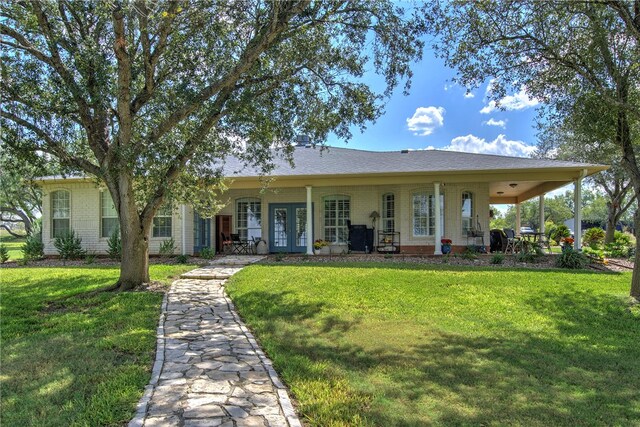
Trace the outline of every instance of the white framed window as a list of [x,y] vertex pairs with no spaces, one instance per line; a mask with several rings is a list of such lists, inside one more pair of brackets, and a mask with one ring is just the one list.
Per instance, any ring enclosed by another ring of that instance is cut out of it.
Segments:
[[170,205],[165,205],[158,209],[156,214],[153,219],[153,226],[152,237],[172,237],[172,209]]
[[66,236],[70,231],[70,192],[66,190],[53,191],[50,195],[51,211],[51,237],[53,238]]
[[381,227],[382,232],[395,232],[395,195],[392,193],[387,193],[382,196],[382,204]]
[[466,236],[473,228],[473,218],[474,214],[473,203],[473,193],[468,191],[463,191],[461,197],[461,203],[462,233]]
[[350,196],[342,195],[332,195],[324,197],[324,237],[326,241],[334,243],[346,243],[348,240],[348,228],[347,224],[350,219]]
[[243,198],[236,201],[236,231],[241,239],[253,240],[253,238],[262,236],[261,215],[261,200],[257,198]]
[[[434,194],[426,192],[418,192],[413,194],[412,200],[413,208],[413,237],[423,237],[435,235],[435,198]],[[444,235],[444,194],[440,194],[440,215],[441,235]]]
[[101,238],[110,238],[115,231],[119,230],[119,222],[117,212],[111,196],[108,191],[101,191]]

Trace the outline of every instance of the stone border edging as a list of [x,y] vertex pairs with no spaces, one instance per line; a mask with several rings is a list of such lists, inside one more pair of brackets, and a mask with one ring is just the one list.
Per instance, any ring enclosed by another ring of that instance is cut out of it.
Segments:
[[271,360],[269,360],[257,342],[251,331],[247,327],[237,313],[235,306],[229,297],[226,292],[225,286],[223,286],[223,294],[235,321],[239,324],[242,331],[265,367],[273,384],[276,389],[280,405],[288,422],[291,427],[302,427],[288,394],[286,387],[279,378],[277,373],[273,367]]

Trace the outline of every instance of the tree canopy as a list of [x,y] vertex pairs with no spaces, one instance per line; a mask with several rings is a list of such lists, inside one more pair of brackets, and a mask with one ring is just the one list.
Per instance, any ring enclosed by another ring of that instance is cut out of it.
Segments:
[[[331,132],[349,140],[351,126],[363,127],[381,114],[384,100],[402,80],[409,89],[412,62],[420,58],[423,45],[419,38],[425,29],[422,14],[408,12],[388,1],[295,1],[279,2],[258,0],[132,1],[91,2],[61,0],[0,3],[1,58],[3,63],[1,125],[16,132],[7,142],[24,151],[43,151],[104,182],[112,196],[120,221],[123,249],[123,262],[119,284],[126,289],[148,279],[146,238],[154,214],[166,199],[199,201],[199,211],[216,206],[217,191],[201,191],[206,188],[219,189],[221,164],[231,153],[269,172],[274,147],[286,155],[296,134],[306,133],[319,143]],[[385,89],[378,94],[360,79],[369,68],[384,77]]]

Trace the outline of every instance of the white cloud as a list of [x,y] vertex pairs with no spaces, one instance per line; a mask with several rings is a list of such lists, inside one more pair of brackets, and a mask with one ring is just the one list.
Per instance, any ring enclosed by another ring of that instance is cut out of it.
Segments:
[[508,156],[527,157],[536,150],[535,146],[526,144],[525,142],[516,140],[509,140],[502,134],[492,141],[487,141],[484,139],[470,134],[465,136],[460,136],[452,139],[450,145],[443,148],[444,150],[486,154],[495,154]]
[[465,92],[464,97],[467,98],[474,98],[475,96],[475,94],[471,92]]
[[408,129],[414,133],[414,135],[425,136],[430,135],[436,129],[443,126],[444,122],[443,116],[446,110],[442,107],[438,107],[430,106],[428,107],[421,107],[417,108],[413,116],[406,119]]
[[[537,99],[528,97],[525,87],[521,87],[520,91],[513,95],[508,95],[497,101],[492,100],[484,107],[479,112],[483,114],[488,114],[500,108],[511,111],[516,110],[520,110],[536,106],[540,103]],[[491,94],[491,84],[487,88],[487,95]]]
[[507,126],[506,125],[507,120],[495,120],[494,118],[490,118],[488,121],[485,121],[481,124],[489,126],[495,126],[502,127],[503,129]]

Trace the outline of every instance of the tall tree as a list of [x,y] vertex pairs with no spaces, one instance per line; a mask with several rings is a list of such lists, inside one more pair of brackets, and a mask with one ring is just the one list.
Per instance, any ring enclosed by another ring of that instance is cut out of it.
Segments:
[[[401,80],[406,80],[405,90],[409,88],[411,62],[421,57],[422,15],[404,11],[387,0],[331,1],[202,0],[188,1],[125,1],[93,2],[62,0],[44,2],[38,0],[0,3],[0,28],[3,66],[1,124],[21,132],[22,149],[44,151],[104,182],[112,197],[119,217],[123,255],[118,289],[130,289],[148,280],[148,235],[155,212],[168,200],[183,201],[196,194],[202,209],[215,205],[215,192],[197,191],[220,184],[220,164],[231,153],[269,172],[274,148],[287,155],[292,151],[288,142],[298,133],[310,134],[315,141],[324,141],[330,131],[348,140],[351,125],[363,126],[381,114],[383,100]],[[359,79],[368,67],[385,77],[386,87],[382,94],[376,93]]]
[[[551,157],[559,159],[609,164],[611,168],[587,179],[607,195],[606,208],[606,227],[605,244],[613,241],[616,226],[630,207],[637,208],[637,201],[632,189],[632,183],[628,173],[622,164],[622,154],[615,142],[620,131],[617,110],[600,102],[599,97],[590,92],[574,94],[569,91],[546,107],[540,109],[538,122],[539,134],[538,156]],[[630,138],[634,147],[640,143],[640,134],[637,121],[632,114],[629,118],[630,128]]]
[[[640,61],[640,0],[625,1],[621,0],[572,2],[562,1],[508,0],[479,2],[460,1],[446,2],[433,1],[430,13],[430,30],[438,35],[436,48],[447,64],[459,70],[459,82],[468,87],[476,86],[490,78],[494,78],[492,95],[497,102],[511,88],[525,88],[527,93],[545,102],[553,102],[564,95],[568,90],[574,93],[593,93],[616,114],[617,130],[615,140],[622,157],[622,164],[631,179],[636,199],[640,194],[640,168],[636,160],[636,147],[630,137],[630,116],[640,120],[640,69],[637,65]],[[636,256],[630,294],[636,299],[640,298],[640,239],[637,239]],[[636,231],[640,230],[640,211],[636,210],[634,221]]]

